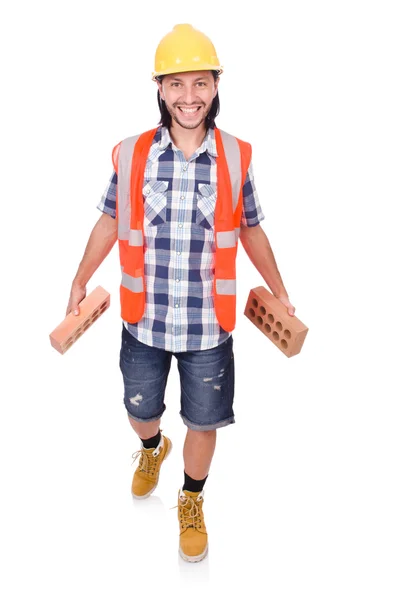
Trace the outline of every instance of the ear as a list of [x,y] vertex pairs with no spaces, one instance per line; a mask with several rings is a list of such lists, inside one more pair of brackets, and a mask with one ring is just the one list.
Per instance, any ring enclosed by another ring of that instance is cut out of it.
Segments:
[[156,81],[160,95],[161,99],[165,101],[165,100],[162,90],[162,83],[161,83],[158,81]]

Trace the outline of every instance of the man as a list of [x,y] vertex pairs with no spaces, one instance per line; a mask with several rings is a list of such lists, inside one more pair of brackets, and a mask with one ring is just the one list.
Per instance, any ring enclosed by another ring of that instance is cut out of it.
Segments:
[[162,125],[151,131],[122,141],[113,151],[114,172],[98,208],[104,213],[94,227],[72,286],[67,312],[78,312],[78,305],[85,296],[87,283],[118,239],[122,274],[120,293],[123,324],[120,364],[125,386],[124,401],[132,427],[141,440],[141,449],[133,455],[140,460],[132,481],[132,496],[142,499],[148,497],[157,486],[161,466],[171,450],[171,441],[160,431],[160,419],[165,409],[164,396],[172,356],[176,356],[181,382],[181,416],[187,428],[184,450],[184,483],[178,494],[178,511],[180,527],[180,554],[185,560],[196,562],[206,557],[208,544],[203,512],[203,491],[214,452],[217,428],[233,423],[234,365],[232,331],[234,327],[236,298],[235,263],[238,237],[252,262],[292,316],[295,309],[290,303],[267,238],[259,224],[263,216],[254,185],[250,145],[216,129],[214,120],[219,111],[218,85],[221,69],[214,47],[209,39],[190,25],[178,25],[161,40],[156,53],[154,79],[157,83]]

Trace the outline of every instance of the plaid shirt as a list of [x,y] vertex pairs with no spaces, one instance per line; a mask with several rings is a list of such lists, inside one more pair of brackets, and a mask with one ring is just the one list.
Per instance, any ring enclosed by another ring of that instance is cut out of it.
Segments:
[[[216,161],[217,153],[214,130],[210,128],[203,142],[187,162],[182,152],[173,144],[168,129],[160,126],[153,140],[145,170],[143,191],[145,212],[144,223],[145,242],[144,247],[146,298],[145,311],[141,320],[135,324],[124,322],[128,331],[142,343],[173,352],[191,351],[209,349],[223,343],[231,334],[221,327],[216,318],[212,293],[214,273],[213,255],[215,250],[214,231],[214,209],[216,198]],[[255,188],[251,163],[243,188],[243,207],[241,225],[254,226],[264,219]],[[116,199],[117,175],[114,171],[97,209],[116,218]]]

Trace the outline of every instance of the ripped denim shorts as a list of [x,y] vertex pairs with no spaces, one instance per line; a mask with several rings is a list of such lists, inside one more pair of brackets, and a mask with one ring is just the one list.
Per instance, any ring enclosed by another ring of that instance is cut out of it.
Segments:
[[176,356],[181,385],[180,408],[180,416],[187,427],[193,430],[207,431],[219,428],[235,422],[233,409],[234,387],[234,367],[233,340],[231,334],[225,342],[211,349],[198,351],[172,352],[149,346],[136,339],[123,325],[120,355],[120,367],[124,382],[124,403],[130,418],[140,422],[159,420],[165,410],[164,397],[172,356]]

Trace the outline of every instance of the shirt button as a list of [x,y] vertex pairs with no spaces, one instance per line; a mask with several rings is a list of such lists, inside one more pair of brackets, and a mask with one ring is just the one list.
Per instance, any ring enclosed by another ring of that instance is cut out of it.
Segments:
[[178,226],[180,228],[184,225],[181,223],[179,223]]
[[180,279],[176,279],[176,282],[180,282]]
[[179,304],[175,304],[175,308],[178,308],[179,306]]
[[184,200],[185,198],[185,196],[181,196],[181,198],[179,199]]
[[179,251],[178,250],[177,255],[181,255],[181,252]]
[[183,168],[184,172],[185,171],[187,170],[187,166],[186,164]]

